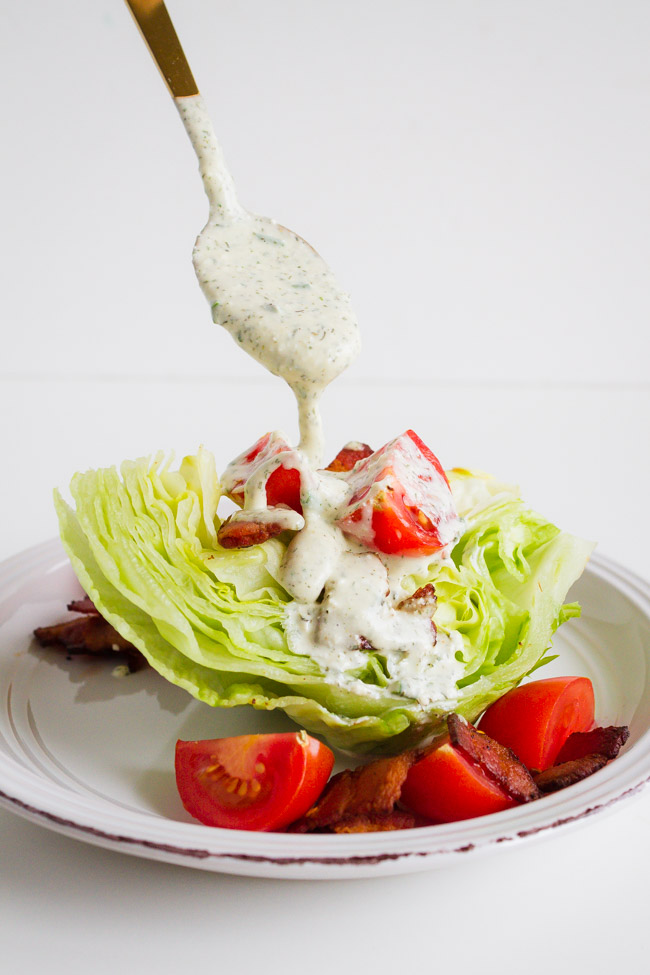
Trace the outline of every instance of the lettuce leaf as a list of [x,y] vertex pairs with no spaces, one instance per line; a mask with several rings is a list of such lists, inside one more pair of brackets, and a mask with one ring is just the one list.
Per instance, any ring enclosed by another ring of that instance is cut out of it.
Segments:
[[454,708],[471,719],[543,661],[555,628],[579,610],[562,604],[567,591],[582,570],[592,547],[562,532],[526,508],[515,490],[483,475],[455,471],[449,480],[466,528],[447,563],[433,563],[406,581],[410,590],[433,581],[438,596],[437,625],[448,632],[457,631],[462,639],[463,678],[458,683],[458,702],[428,707],[386,689],[380,661],[369,651],[367,668],[352,674],[344,687],[332,683],[312,658],[291,653],[283,629],[284,612],[290,598],[277,579],[285,545],[279,538],[245,550],[222,550],[216,541],[220,488],[212,455],[202,447],[172,472],[160,456],[123,463],[119,472],[113,468],[74,475],[71,487],[75,510],[56,492],[55,499],[63,542],[79,580],[103,616],[141,651],[159,673],[211,706],[230,707],[248,703],[258,709],[281,708],[300,725],[325,737],[331,744],[350,751],[397,751],[441,731],[446,711]]

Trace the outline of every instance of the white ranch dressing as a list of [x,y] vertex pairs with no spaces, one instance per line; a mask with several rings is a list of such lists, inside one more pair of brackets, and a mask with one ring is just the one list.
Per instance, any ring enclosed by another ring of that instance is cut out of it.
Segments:
[[349,365],[360,349],[358,326],[348,295],[342,291],[330,269],[310,245],[288,229],[267,218],[249,213],[238,203],[234,186],[200,95],[176,99],[178,110],[197,154],[210,209],[208,222],[196,242],[193,258],[197,277],[211,308],[214,322],[225,327],[244,350],[271,372],[286,380],[298,400],[301,448],[315,468],[322,464],[322,435],[318,401],[325,387]]
[[[387,689],[426,704],[455,701],[462,664],[456,662],[457,634],[438,633],[437,642],[429,615],[398,608],[404,577],[421,571],[435,558],[382,557],[346,537],[335,522],[353,494],[353,484],[339,474],[321,470],[323,449],[319,401],[324,388],[350,364],[360,349],[358,326],[349,300],[320,256],[298,236],[271,220],[253,215],[241,207],[201,96],[176,99],[178,110],[197,154],[210,209],[209,220],[196,242],[193,258],[197,278],[211,306],[213,321],[224,326],[247,353],[287,382],[296,396],[299,411],[300,449],[272,457],[259,468],[246,484],[244,508],[232,518],[277,524],[295,533],[282,562],[280,582],[293,598],[286,611],[285,631],[291,651],[314,659],[331,681],[372,697],[379,693],[379,687],[359,679],[354,673],[368,666],[368,645],[384,658]],[[265,485],[270,474],[281,465],[300,468],[302,516],[286,507],[267,507]]]
[[[434,643],[431,617],[426,613],[399,610],[387,596],[388,578],[386,567],[375,553],[343,551],[336,564],[336,571],[325,583],[322,603],[296,601],[288,605],[285,618],[285,627],[290,646],[310,655],[341,687],[350,682],[349,671],[364,669],[368,662],[367,651],[363,650],[362,637],[383,657],[388,675],[386,686],[389,691],[415,699],[422,705],[447,704],[457,699],[456,682],[463,671],[454,654],[463,647],[461,635],[439,632]],[[354,688],[357,693],[373,695],[374,687],[356,679]]]

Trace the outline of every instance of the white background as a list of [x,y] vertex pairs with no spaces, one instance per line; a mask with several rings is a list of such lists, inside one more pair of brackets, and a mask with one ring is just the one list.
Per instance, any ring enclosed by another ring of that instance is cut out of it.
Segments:
[[[477,467],[519,482],[536,508],[648,577],[650,233],[650,6],[641,0],[550,0],[402,1],[168,0],[171,13],[209,107],[244,204],[291,227],[318,247],[352,293],[365,341],[361,358],[324,398],[329,452],[352,438],[379,444],[413,425],[446,464]],[[190,145],[127,10],[120,0],[0,3],[0,69],[3,87],[1,259],[2,557],[56,534],[50,491],[75,471],[158,450],[192,451],[201,441],[214,450],[220,467],[270,426],[296,431],[292,396],[212,325],[190,265],[191,246],[207,212]],[[434,968],[510,972],[645,970],[650,795],[608,817],[549,842],[429,874],[374,881],[307,883],[255,881],[209,875],[88,848],[0,811],[0,955],[16,969],[106,973],[143,964],[162,974],[193,965],[276,971]]]

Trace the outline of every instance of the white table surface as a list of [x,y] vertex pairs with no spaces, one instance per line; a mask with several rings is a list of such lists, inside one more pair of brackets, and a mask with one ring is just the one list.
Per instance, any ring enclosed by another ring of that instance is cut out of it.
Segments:
[[[276,216],[317,245],[353,292],[365,343],[362,359],[326,395],[324,411],[329,452],[353,437],[378,445],[413,425],[447,464],[481,468],[518,482],[533,505],[568,530],[598,541],[601,550],[648,578],[650,223],[649,49],[650,7],[642,2],[435,2],[224,3],[208,0],[169,1],[170,9],[210,107],[246,204]],[[188,253],[206,212],[189,147],[129,16],[118,0],[35,2],[0,9],[4,106],[2,261],[3,358],[0,363],[2,558],[56,534],[50,491],[75,471],[162,449],[184,453],[203,441],[224,463],[270,426],[296,430],[292,397],[214,328],[193,277]],[[2,970],[105,974],[142,967],[163,974],[207,965],[224,971],[325,972],[436,970],[503,972],[646,971],[650,796],[644,795],[550,840],[413,876],[346,882],[276,882],[221,876],[117,854],[67,839],[0,810],[0,954]]]

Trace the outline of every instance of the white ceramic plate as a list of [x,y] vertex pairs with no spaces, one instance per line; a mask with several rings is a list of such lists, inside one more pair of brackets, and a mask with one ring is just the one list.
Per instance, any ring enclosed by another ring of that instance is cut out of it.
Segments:
[[262,713],[246,708],[224,711],[207,708],[148,669],[121,679],[113,676],[110,663],[79,658],[69,661],[57,653],[40,650],[30,636],[35,627],[65,619],[65,603],[81,591],[57,540],[34,548],[0,564],[0,803],[32,821],[81,840],[124,852],[213,871],[271,877],[308,878],[358,877],[422,870],[498,849],[504,844],[527,841],[579,823],[634,794],[650,779],[650,584],[604,558],[596,556],[571,595],[582,602],[583,617],[564,626],[555,643],[561,657],[545,673],[587,675],[594,683],[599,723],[630,725],[630,741],[616,760],[584,782],[526,806],[463,823],[378,834],[332,836],[251,833],[208,828],[194,822],[183,810],[174,785],[173,758],[175,740],[295,728],[283,715]]

